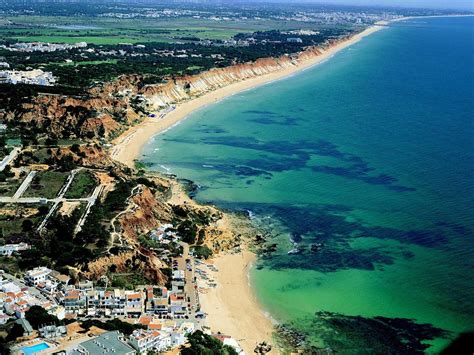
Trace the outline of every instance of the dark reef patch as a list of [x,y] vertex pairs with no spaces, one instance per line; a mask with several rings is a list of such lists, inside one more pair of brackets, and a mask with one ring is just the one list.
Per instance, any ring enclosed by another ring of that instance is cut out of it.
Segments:
[[201,125],[193,130],[196,132],[207,134],[223,134],[228,133],[228,131],[222,128],[217,126],[205,125]]
[[[319,205],[279,206],[263,204],[244,205],[217,203],[223,207],[230,210],[246,209],[253,211],[256,216],[271,216],[271,219],[265,218],[260,219],[256,222],[260,228],[267,229],[270,235],[275,227],[272,223],[276,221],[288,231],[301,237],[297,244],[301,254],[295,255],[286,254],[291,247],[288,238],[282,239],[277,236],[267,242],[279,244],[277,251],[268,255],[264,249],[261,256],[258,267],[278,270],[285,269],[305,269],[323,272],[331,272],[347,269],[353,269],[374,270],[393,263],[397,258],[410,259],[414,257],[413,253],[402,245],[415,245],[433,248],[445,247],[449,240],[446,234],[436,226],[428,230],[400,230],[392,228],[365,225],[357,221],[349,220],[345,217],[352,211],[348,207],[341,205]],[[403,244],[399,247],[355,247],[351,244],[358,238],[368,238],[394,240]],[[324,245],[321,249],[315,252],[311,250],[311,244],[320,243]],[[270,223],[269,228],[265,223]]]
[[[411,319],[401,318],[390,318],[378,316],[370,318],[359,316],[351,316],[330,312],[315,312],[314,317],[298,321],[297,331],[293,325],[282,325],[279,330],[280,340],[290,348],[298,348],[309,353],[322,353],[323,349],[336,353],[351,354],[423,354],[430,346],[424,342],[442,337],[443,338],[450,336],[449,332],[429,324],[420,324]],[[324,347],[321,347],[320,341],[324,342]]]
[[[373,185],[380,185],[397,192],[403,192],[416,191],[413,188],[397,184],[397,178],[383,173],[375,173],[375,169],[360,157],[350,153],[345,153],[332,143],[324,140],[320,140],[316,142],[300,141],[296,142],[280,141],[265,141],[250,137],[227,136],[210,136],[202,138],[198,143],[212,145],[220,145],[235,148],[254,150],[266,154],[259,159],[239,159],[235,165],[250,167],[253,169],[264,170],[269,173],[273,172],[292,171],[307,167],[318,173],[330,174],[361,181]],[[334,166],[326,165],[308,166],[308,162],[316,156],[332,158],[338,163]],[[171,141],[186,143],[197,143],[197,140],[190,138],[176,138]],[[226,165],[221,164],[215,168],[226,168]],[[274,120],[267,117],[258,119]]]

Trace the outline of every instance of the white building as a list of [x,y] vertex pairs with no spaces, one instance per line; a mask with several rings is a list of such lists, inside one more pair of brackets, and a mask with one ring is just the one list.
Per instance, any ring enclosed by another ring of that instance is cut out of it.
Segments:
[[[18,244],[8,244],[1,246],[0,247],[0,255],[5,256],[11,256],[13,253],[30,249],[30,246],[26,243],[20,243]],[[0,129],[1,131],[1,126]]]
[[39,283],[45,282],[47,277],[51,272],[51,270],[45,267],[38,267],[33,269],[26,272],[25,279],[26,282],[31,285],[36,285]]
[[56,81],[55,77],[53,76],[51,72],[44,72],[38,69],[34,69],[36,70],[24,71],[6,70],[0,71],[0,83],[19,84],[30,84],[48,86],[52,86]]
[[149,351],[164,351],[172,347],[172,342],[170,334],[164,332],[154,331],[136,330],[130,337],[129,344],[137,350],[140,354],[145,354]]

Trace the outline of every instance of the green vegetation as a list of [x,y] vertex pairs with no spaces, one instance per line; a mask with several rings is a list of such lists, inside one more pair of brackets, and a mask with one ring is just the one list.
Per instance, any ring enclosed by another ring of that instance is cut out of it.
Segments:
[[92,208],[84,225],[81,231],[76,237],[76,239],[84,244],[93,244],[100,249],[105,247],[108,243],[110,232],[108,229],[109,224],[113,217],[126,207],[126,200],[131,194],[132,190],[136,185],[133,181],[119,182],[113,191],[109,192],[104,202],[95,204]]
[[31,306],[25,314],[25,318],[26,318],[33,328],[37,330],[40,326],[45,325],[53,324],[57,325],[61,324],[60,320],[56,316],[49,314],[46,310],[39,306]]
[[112,279],[111,286],[117,288],[121,288],[130,290],[134,290],[137,286],[149,284],[149,281],[140,274],[136,273],[129,273],[125,274],[112,274],[108,276]]
[[24,332],[24,331],[23,327],[19,324],[15,322],[9,330],[8,335],[5,340],[7,342],[14,341],[18,338],[23,336]]
[[17,190],[21,183],[21,179],[17,179],[13,177],[15,174],[11,171],[11,167],[10,166],[6,166],[4,170],[0,172],[0,196],[9,196],[13,195],[16,190]]
[[141,246],[147,249],[156,249],[160,247],[160,244],[149,238],[146,236],[142,235],[138,237],[138,240]]
[[66,198],[82,198],[90,196],[96,185],[96,181],[92,173],[88,170],[80,170],[76,175],[68,190],[65,195]]
[[0,241],[6,242],[12,242],[27,241],[35,232],[35,230],[48,211],[48,206],[44,205],[40,206],[36,205],[21,206],[15,205],[2,204],[0,207],[2,213],[0,213]]
[[43,171],[45,172],[40,172],[34,177],[32,182],[29,188],[24,194],[25,197],[41,197],[51,199],[56,198],[61,188],[64,184],[69,173],[54,171]]
[[196,224],[192,221],[187,219],[183,221],[177,226],[177,231],[183,242],[190,244],[194,244],[196,242],[196,238],[198,229]]
[[210,335],[206,334],[199,330],[198,330],[188,336],[190,347],[182,348],[179,354],[186,355],[237,355],[237,353],[231,346],[225,345],[219,340]]
[[211,257],[213,253],[211,249],[204,245],[200,246],[197,246],[193,247],[193,250],[194,256],[200,259],[207,259]]
[[11,172],[11,168],[10,166],[6,166],[4,170],[0,172],[0,182],[4,182],[8,179],[14,176],[14,174],[15,173]]
[[29,241],[33,245],[32,249],[22,252],[18,258],[18,266],[22,269],[26,268],[30,269],[37,266],[46,266],[55,269],[60,269],[67,265],[74,265],[78,263],[86,263],[97,256],[88,249],[84,247],[82,241],[74,237],[74,229],[83,212],[83,208],[76,208],[69,217],[57,214],[50,219],[47,225],[47,232],[42,236],[32,236]]

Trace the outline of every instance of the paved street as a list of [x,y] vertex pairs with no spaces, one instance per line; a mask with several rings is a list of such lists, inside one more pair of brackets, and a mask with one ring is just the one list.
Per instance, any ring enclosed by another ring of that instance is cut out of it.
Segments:
[[28,188],[31,183],[37,172],[38,171],[31,171],[24,180],[17,190],[12,198],[13,199],[19,199]]
[[0,172],[4,170],[17,156],[21,150],[21,148],[15,147],[10,153],[10,154],[5,157],[0,163]]

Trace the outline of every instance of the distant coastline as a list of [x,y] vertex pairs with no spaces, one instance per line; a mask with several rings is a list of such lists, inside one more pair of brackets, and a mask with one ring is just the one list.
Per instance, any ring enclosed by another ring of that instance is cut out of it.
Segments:
[[[212,331],[230,335],[238,340],[245,353],[252,353],[256,345],[262,341],[271,342],[275,324],[273,320],[264,312],[251,287],[248,274],[257,256],[248,250],[247,246],[243,245],[241,253],[227,253],[220,255],[213,261],[219,271],[212,274],[219,286],[200,295],[203,311],[207,314],[206,325],[210,327]],[[131,128],[115,140],[111,152],[112,158],[128,166],[133,167],[143,148],[153,137],[170,129],[185,119],[194,111],[240,92],[270,83],[290,76],[325,61],[341,50],[384,28],[385,22],[372,26],[331,47],[320,54],[301,61],[289,68],[234,83],[176,105],[174,109],[167,112],[161,119],[147,118],[139,124]],[[271,353],[277,352],[276,347]],[[191,199],[187,203],[194,203]],[[158,118],[160,113],[155,114]]]
[[[241,253],[220,255],[213,260],[219,271],[213,274],[218,286],[204,294],[200,294],[203,310],[207,315],[206,324],[215,332],[219,331],[232,336],[238,340],[246,353],[252,353],[257,341],[271,341],[274,323],[264,312],[249,284],[248,273],[256,257],[244,247]],[[131,128],[115,140],[111,156],[116,160],[132,167],[139,156],[143,148],[153,137],[166,131],[184,120],[194,111],[240,92],[270,83],[287,77],[325,61],[336,53],[387,26],[390,22],[384,22],[376,24],[328,49],[321,54],[299,62],[293,66],[283,70],[234,83],[181,103],[177,104],[175,108],[160,119],[148,118],[141,123]],[[405,17],[391,21],[394,22],[432,17],[451,17],[449,16],[427,16],[425,17]],[[473,15],[459,15],[464,17]]]
[[[146,118],[145,120],[129,129],[113,141],[114,146],[111,152],[112,158],[128,166],[133,167],[135,161],[139,156],[143,148],[153,136],[162,133],[180,122],[196,110],[219,101],[225,98],[250,89],[281,79],[288,77],[300,71],[318,64],[326,60],[341,50],[350,46],[367,36],[383,29],[387,22],[380,22],[351,37],[336,44],[328,49],[323,51],[320,55],[315,55],[301,60],[292,66],[278,71],[253,77],[245,80],[233,83],[176,105],[175,109],[165,114],[164,118]],[[159,111],[155,116],[159,116]]]

